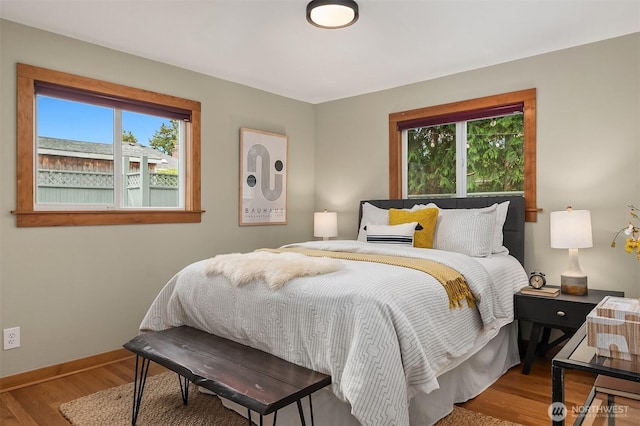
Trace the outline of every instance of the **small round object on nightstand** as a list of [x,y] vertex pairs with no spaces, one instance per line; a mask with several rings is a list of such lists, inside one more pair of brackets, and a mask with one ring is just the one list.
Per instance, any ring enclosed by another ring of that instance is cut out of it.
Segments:
[[533,271],[535,272],[531,272],[529,279],[529,285],[534,288],[539,289],[543,287],[546,283],[546,279],[544,273]]

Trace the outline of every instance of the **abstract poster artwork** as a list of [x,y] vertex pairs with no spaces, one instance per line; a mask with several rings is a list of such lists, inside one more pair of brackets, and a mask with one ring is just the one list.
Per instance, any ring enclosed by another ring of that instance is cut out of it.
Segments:
[[240,196],[239,225],[254,225],[287,224],[287,148],[288,138],[284,135],[243,128],[240,131]]

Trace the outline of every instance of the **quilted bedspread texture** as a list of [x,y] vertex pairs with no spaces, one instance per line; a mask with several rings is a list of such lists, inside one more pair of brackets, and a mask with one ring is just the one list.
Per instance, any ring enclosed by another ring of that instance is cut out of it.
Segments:
[[258,280],[236,288],[224,275],[204,274],[208,260],[201,260],[186,267],[169,280],[151,305],[140,326],[141,331],[155,331],[182,325],[188,325],[273,354],[291,362],[332,376],[331,392],[350,404],[352,414],[364,425],[409,425],[409,401],[418,392],[428,393],[438,388],[438,376],[458,365],[479,349],[479,345],[495,336],[501,327],[513,321],[513,293],[527,283],[526,274],[518,262],[510,256],[497,256],[493,259],[478,260],[461,254],[427,249],[335,240],[310,242],[288,245],[316,249],[426,258],[439,262],[461,271],[476,299],[477,306],[450,309],[446,292],[437,280],[421,271],[378,263],[344,260],[341,270],[315,276],[294,278],[276,291]]

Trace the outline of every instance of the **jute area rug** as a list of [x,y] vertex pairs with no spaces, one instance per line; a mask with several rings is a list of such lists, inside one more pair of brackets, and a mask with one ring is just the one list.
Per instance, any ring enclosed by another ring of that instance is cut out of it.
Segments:
[[[199,392],[194,385],[190,384],[188,406],[183,405],[176,373],[164,373],[147,378],[137,425],[142,426],[150,425],[157,426],[165,425],[206,426],[247,426],[247,420],[231,410],[225,408],[217,397]],[[133,389],[133,383],[129,383],[77,399],[61,405],[60,410],[64,417],[74,426],[127,426],[131,424]],[[453,426],[464,425],[485,426],[511,426],[516,424],[497,419],[456,406],[451,414],[437,423],[437,426]]]

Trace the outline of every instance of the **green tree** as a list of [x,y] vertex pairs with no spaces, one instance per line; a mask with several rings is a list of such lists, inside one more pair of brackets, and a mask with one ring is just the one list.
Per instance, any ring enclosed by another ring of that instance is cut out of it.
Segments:
[[[487,192],[524,191],[524,140],[522,115],[511,115],[502,117],[468,121],[467,126],[467,193]],[[445,194],[456,194],[456,145],[455,124],[447,124],[408,130],[408,195]]]
[[131,131],[127,131],[123,130],[122,135],[122,143],[128,143],[135,144],[137,143],[137,139],[133,134]]
[[524,148],[523,115],[511,115],[493,119],[485,119],[468,122],[467,135],[468,145],[467,154],[468,168],[467,189],[469,193],[478,192],[524,191]]
[[455,124],[448,124],[415,129],[408,131],[408,181],[409,195],[432,194],[454,194],[456,190],[456,159]]
[[153,148],[158,150],[166,154],[171,155],[176,147],[178,140],[178,124],[177,120],[170,120],[170,126],[165,125],[165,123],[162,123],[160,129],[155,132],[152,138],[149,139],[149,145]]

